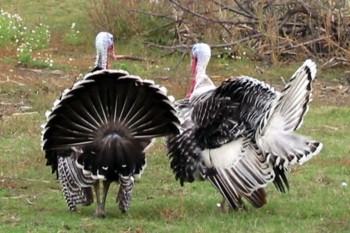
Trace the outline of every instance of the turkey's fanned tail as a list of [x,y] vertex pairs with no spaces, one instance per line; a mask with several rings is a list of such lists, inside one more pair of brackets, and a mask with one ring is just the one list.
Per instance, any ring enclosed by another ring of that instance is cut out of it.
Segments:
[[[294,133],[294,131],[300,127],[303,121],[303,118],[308,109],[309,103],[311,101],[312,83],[314,81],[316,74],[316,64],[310,60],[307,60],[295,73],[281,93],[279,97],[275,102],[271,109],[266,114],[256,133],[256,140],[258,144],[264,151],[272,154],[272,160],[275,166],[281,166],[284,168],[280,170],[280,174],[288,172],[290,165],[298,164],[300,165],[307,161],[319,153],[322,148],[322,144],[305,136]],[[277,181],[281,191],[285,190],[280,186],[282,182]],[[288,183],[284,182],[283,175],[279,177],[282,178],[284,184],[288,187]]]
[[[165,89],[156,85],[151,81],[142,79],[136,76],[128,75],[125,71],[102,70],[87,75],[83,80],[76,83],[71,90],[66,90],[54,105],[51,112],[47,113],[48,122],[44,127],[42,135],[42,146],[49,164],[56,171],[55,159],[57,150],[66,150],[72,147],[81,147],[84,151],[83,157],[89,157],[103,147],[106,149],[107,142],[114,142],[115,150],[126,155],[117,162],[120,166],[124,165],[123,161],[133,160],[132,147],[142,150],[148,144],[152,138],[177,133],[179,121],[169,99],[166,95]],[[111,171],[115,164],[108,164],[116,162],[109,156],[91,159],[84,165],[85,169],[103,172],[107,166]],[[137,169],[131,166],[130,171]],[[136,153],[135,157],[140,156]],[[80,157],[79,161],[84,160]]]
[[[83,80],[76,82],[71,89],[65,90],[50,111],[46,113],[47,123],[43,126],[42,137],[42,145],[47,161],[47,165],[51,165],[53,172],[57,171],[64,195],[70,209],[75,209],[76,204],[85,204],[89,202],[88,197],[91,189],[91,185],[94,180],[106,180],[104,188],[104,196],[108,191],[108,182],[119,181],[120,177],[130,177],[141,173],[146,163],[145,150],[153,138],[179,133],[179,121],[170,99],[166,94],[166,89],[155,84],[149,80],[144,80],[139,77],[130,75],[126,71],[114,70],[100,70],[86,75]],[[126,193],[123,198],[121,210],[125,212],[130,204],[132,188],[129,184],[123,187],[122,191]],[[103,207],[97,210],[99,216],[104,216],[104,200]],[[79,152],[73,156],[70,150],[74,149]]]

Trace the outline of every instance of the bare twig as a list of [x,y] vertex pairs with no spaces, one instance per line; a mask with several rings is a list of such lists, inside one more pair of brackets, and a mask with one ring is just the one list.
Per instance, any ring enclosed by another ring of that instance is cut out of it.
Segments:
[[214,23],[225,24],[233,24],[236,22],[224,20],[219,19],[215,19],[211,18],[199,13],[193,11],[186,7],[182,5],[177,1],[173,0],[168,0],[171,2],[179,8],[186,12],[187,12],[198,17],[203,19]]
[[[220,48],[231,47],[237,44],[245,42],[250,40],[260,38],[263,34],[261,33],[256,34],[251,36],[248,36],[239,40],[233,41],[235,42],[220,44],[211,44],[210,47],[214,49],[216,48]],[[189,53],[189,49],[191,49],[193,45],[185,45],[185,44],[170,46],[165,46],[152,43],[148,43],[149,46],[174,51],[178,51],[183,52],[184,50],[188,50]]]
[[174,20],[174,18],[168,15],[163,14],[159,14],[152,12],[147,12],[135,9],[130,9],[127,11],[135,12],[148,15],[153,16],[160,18],[165,18],[170,20]]
[[212,0],[215,4],[219,6],[223,9],[230,11],[239,15],[240,15],[244,16],[248,18],[257,19],[254,15],[249,14],[243,11],[240,11],[233,8],[227,5],[222,4],[221,1],[213,0]]
[[116,55],[117,59],[132,60],[137,61],[143,61],[154,62],[154,60],[150,60],[146,58],[138,57],[130,55],[117,55],[117,57]]

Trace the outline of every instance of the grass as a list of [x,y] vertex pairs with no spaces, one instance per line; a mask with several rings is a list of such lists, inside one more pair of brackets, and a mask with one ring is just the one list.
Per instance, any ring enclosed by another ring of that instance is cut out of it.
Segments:
[[[0,232],[102,232],[106,231],[125,232],[229,232],[233,230],[237,232],[257,231],[262,232],[346,232],[350,231],[349,216],[349,187],[342,186],[343,182],[349,183],[350,172],[349,145],[350,138],[349,129],[350,108],[328,105],[316,100],[312,105],[300,132],[324,142],[324,148],[321,154],[302,167],[296,167],[290,175],[291,190],[284,194],[278,193],[271,184],[267,189],[269,204],[257,210],[250,207],[248,212],[221,213],[215,205],[222,199],[217,191],[207,182],[201,182],[180,186],[171,172],[162,139],[157,143],[148,154],[148,166],[142,178],[137,181],[131,209],[125,214],[120,213],[115,203],[116,185],[112,186],[108,198],[106,219],[98,219],[93,216],[95,206],[81,207],[75,214],[68,211],[55,176],[50,173],[50,168],[45,166],[45,160],[40,147],[40,124],[44,122],[44,112],[49,109],[53,101],[65,87],[69,87],[74,80],[69,76],[59,79],[51,77],[33,77],[29,75],[21,80],[24,85],[13,82],[4,82],[0,87],[0,95],[4,102],[17,103],[32,106],[31,112],[26,115],[16,106],[13,110],[4,109],[0,123],[0,162],[1,166],[0,177]],[[159,80],[165,73],[160,69],[152,66],[143,70],[144,74]],[[178,89],[179,96],[183,91],[178,83],[166,80],[162,83],[174,92]],[[243,72],[251,63],[243,63],[235,62],[236,72]],[[220,63],[214,60],[210,69],[215,73],[221,73]],[[173,67],[176,57],[169,59],[169,66]],[[148,65],[136,63],[143,68]],[[277,74],[274,82],[279,82]],[[186,60],[181,67],[186,67]]]
[[0,141],[0,159],[1,169],[0,182],[1,220],[0,232],[103,232],[107,231],[122,232],[229,232],[233,229],[237,232],[255,231],[262,232],[348,232],[350,228],[348,207],[350,203],[349,196],[349,187],[342,186],[342,182],[349,183],[350,171],[349,167],[350,161],[347,157],[350,150],[349,122],[350,109],[325,106],[312,108],[301,131],[322,141],[325,146],[321,154],[304,166],[295,168],[290,175],[291,190],[285,194],[278,193],[271,184],[267,189],[269,204],[257,210],[250,207],[248,212],[221,213],[216,206],[221,197],[208,182],[187,184],[182,188],[173,178],[161,139],[148,154],[148,166],[143,177],[137,181],[132,206],[127,214],[121,214],[114,202],[117,186],[113,185],[109,194],[106,219],[93,218],[94,206],[82,207],[75,213],[71,213],[67,210],[58,184],[50,173],[50,168],[44,166],[45,161],[39,147],[39,125],[44,119],[43,114],[37,114],[5,117],[1,122],[2,134]]
[[[198,182],[181,187],[172,174],[166,152],[161,138],[148,154],[148,166],[142,178],[137,181],[133,200],[130,210],[125,214],[120,213],[115,203],[117,185],[112,185],[108,198],[106,219],[98,219],[93,216],[95,206],[82,207],[76,212],[72,213],[68,211],[57,181],[45,163],[44,155],[40,148],[40,125],[45,122],[44,112],[50,108],[63,89],[71,86],[81,73],[86,73],[92,66],[94,59],[93,43],[85,50],[80,47],[66,46],[53,41],[50,48],[62,48],[52,54],[55,64],[63,71],[63,75],[56,75],[46,70],[38,73],[17,67],[14,57],[14,53],[5,49],[0,51],[0,56],[7,57],[0,62],[0,232],[201,232],[344,232],[350,232],[350,213],[348,209],[350,202],[350,187],[341,185],[350,183],[350,112],[348,95],[335,92],[324,92],[321,86],[327,84],[338,85],[344,83],[343,70],[335,69],[319,71],[315,100],[312,104],[300,132],[310,136],[324,143],[324,148],[318,156],[303,166],[294,168],[289,176],[291,188],[289,192],[281,195],[271,184],[267,189],[269,203],[260,209],[255,209],[250,206],[247,212],[222,213],[215,205],[222,200],[219,194],[208,182]],[[122,54],[130,54],[155,59],[154,63],[138,62],[123,60],[111,63],[113,68],[123,69],[166,86],[171,94],[178,98],[183,97],[187,90],[186,79],[189,75],[189,57],[180,58],[177,54],[161,58],[162,52],[144,47],[138,40],[129,43],[117,45],[117,53]],[[4,0],[2,6],[6,10],[20,13],[23,18],[33,25],[44,20],[51,28],[68,30],[72,22],[84,22],[84,15],[79,8],[85,1],[77,1],[69,8],[70,1],[31,1],[23,0],[20,4],[14,1]],[[217,83],[231,75],[250,75],[279,86],[283,83],[281,77],[287,80],[300,64],[281,64],[271,67],[247,59],[233,60],[214,58],[207,69]],[[86,30],[87,38],[93,38],[94,34]],[[30,110],[23,110],[23,106],[31,106]]]

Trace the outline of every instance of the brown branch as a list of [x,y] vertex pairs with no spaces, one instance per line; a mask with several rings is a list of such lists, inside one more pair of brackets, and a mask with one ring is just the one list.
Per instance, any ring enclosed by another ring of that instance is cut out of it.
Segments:
[[239,15],[241,15],[248,18],[257,19],[254,15],[248,14],[248,13],[237,10],[229,6],[222,4],[221,1],[213,0],[212,0],[215,4],[221,7],[222,9],[227,10],[231,12],[235,13]]
[[127,60],[142,61],[147,61],[152,63],[155,61],[153,60],[149,60],[146,58],[138,57],[130,55],[116,55],[117,59],[120,60],[118,59],[123,60]]
[[251,18],[255,18],[255,14],[249,10],[245,9],[241,3],[240,3],[236,0],[234,0],[234,1],[241,10],[242,10],[249,15],[250,15]]
[[160,18],[164,18],[168,19],[173,20],[173,17],[172,17],[168,15],[161,14],[157,14],[152,12],[147,12],[139,10],[134,9],[130,9],[127,11],[135,12],[148,15]]
[[206,20],[214,23],[225,24],[234,24],[237,22],[223,20],[217,19],[213,19],[202,14],[198,13],[197,13],[182,5],[177,1],[173,0],[168,0],[171,2],[176,6],[186,12],[191,14],[195,16]]
[[[264,33],[256,33],[258,34],[251,35],[235,41],[230,43],[218,44],[213,44],[209,45],[210,47],[214,49],[219,48],[231,47],[240,43],[242,43],[250,40],[259,38],[264,35],[262,34]],[[188,50],[189,53],[189,51],[192,47],[194,45],[183,45],[185,44],[170,46],[165,46],[152,43],[148,43],[148,46],[155,47],[168,50],[175,51],[180,51],[182,52]]]

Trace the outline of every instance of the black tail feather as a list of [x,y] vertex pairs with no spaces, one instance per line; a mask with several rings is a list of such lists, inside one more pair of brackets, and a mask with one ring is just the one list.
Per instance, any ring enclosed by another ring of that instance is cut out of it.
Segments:
[[52,166],[53,172],[58,168],[55,159],[60,152],[68,150],[72,147],[82,148],[83,152],[77,162],[84,166],[85,171],[91,171],[93,176],[107,177],[114,177],[120,172],[124,175],[140,171],[145,162],[143,149],[153,137],[159,137],[178,133],[179,121],[169,99],[163,90],[151,81],[143,80],[139,77],[128,75],[125,71],[106,70],[92,72],[78,82],[69,90],[64,92],[60,98],[55,104],[51,112],[47,114],[48,121],[44,128],[42,135],[43,142],[42,147],[46,154],[47,164]]
[[286,174],[286,172],[282,166],[275,166],[274,169],[275,177],[273,182],[277,190],[283,193],[287,192],[285,191],[288,190],[289,190],[289,183]]

